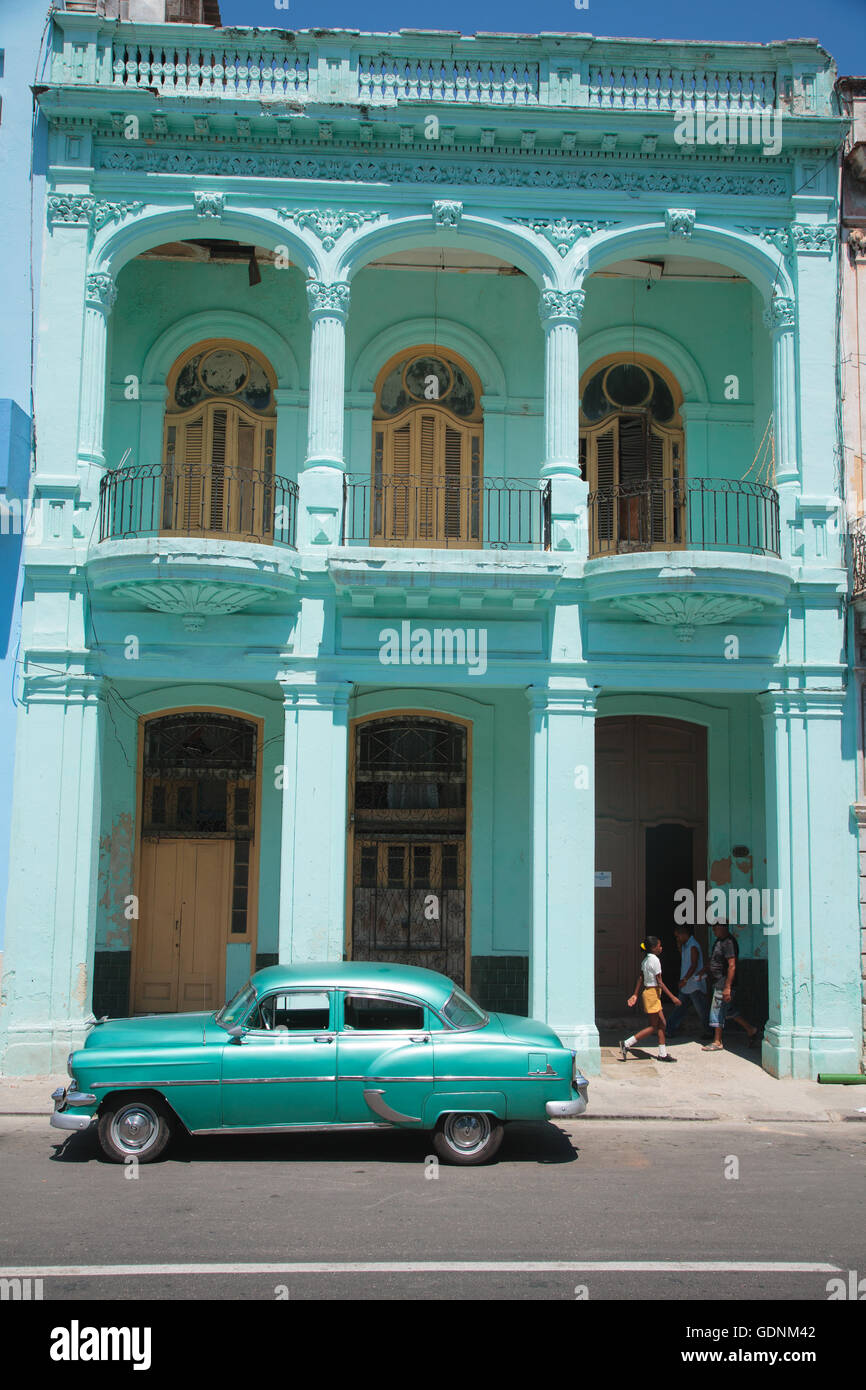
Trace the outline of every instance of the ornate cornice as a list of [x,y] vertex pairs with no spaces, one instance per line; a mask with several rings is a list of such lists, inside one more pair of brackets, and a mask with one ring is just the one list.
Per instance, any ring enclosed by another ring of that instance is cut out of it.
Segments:
[[300,228],[307,228],[312,231],[323,245],[324,250],[330,251],[345,232],[349,230],[357,230],[365,223],[375,221],[383,215],[380,211],[350,211],[342,209],[307,209],[293,210],[284,208],[275,210],[280,219],[293,222]]
[[508,220],[528,228],[547,241],[553,246],[561,257],[565,257],[578,240],[592,236],[595,232],[617,224],[611,220],[575,221],[563,216],[553,220],[525,218],[509,218]]
[[539,313],[543,324],[568,323],[576,327],[580,324],[585,301],[585,292],[581,290],[566,291],[552,290],[543,290],[539,300]]
[[757,600],[727,595],[697,594],[624,596],[613,599],[614,606],[642,620],[655,624],[673,627],[677,638],[684,643],[693,641],[696,627],[725,623],[762,610],[763,604]]
[[542,162],[535,151],[532,161],[508,163],[474,159],[424,160],[364,154],[360,152],[304,154],[218,150],[126,149],[110,145],[98,147],[94,159],[99,170],[349,182],[456,186],[465,185],[637,193],[689,194],[781,198],[790,194],[789,176],[769,173],[706,172],[696,169],[654,170],[617,165],[612,167]]
[[311,278],[306,284],[310,318],[326,315],[338,317],[344,321],[348,313],[350,298],[350,288],[347,282],[326,283]]

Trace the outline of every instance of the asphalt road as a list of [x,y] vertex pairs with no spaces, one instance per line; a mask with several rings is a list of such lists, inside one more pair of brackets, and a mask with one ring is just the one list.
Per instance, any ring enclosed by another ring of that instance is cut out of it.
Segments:
[[612,1122],[510,1127],[496,1164],[479,1168],[431,1167],[426,1137],[392,1131],[365,1135],[186,1138],[176,1141],[165,1161],[140,1167],[136,1179],[100,1158],[93,1135],[61,1136],[40,1119],[4,1117],[0,1119],[0,1275],[42,1278],[44,1299],[528,1299],[827,1300],[828,1279],[866,1273],[866,1127],[856,1124],[751,1124]]

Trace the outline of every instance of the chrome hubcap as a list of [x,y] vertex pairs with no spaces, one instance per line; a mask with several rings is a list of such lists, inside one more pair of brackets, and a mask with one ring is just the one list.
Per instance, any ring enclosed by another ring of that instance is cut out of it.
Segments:
[[111,1136],[117,1147],[131,1153],[137,1153],[148,1147],[155,1137],[158,1127],[158,1118],[155,1112],[145,1105],[136,1104],[124,1108],[116,1113],[111,1123]]
[[474,1153],[483,1147],[490,1135],[490,1121],[486,1115],[480,1114],[467,1113],[448,1116],[444,1130],[446,1139],[453,1148],[464,1154]]

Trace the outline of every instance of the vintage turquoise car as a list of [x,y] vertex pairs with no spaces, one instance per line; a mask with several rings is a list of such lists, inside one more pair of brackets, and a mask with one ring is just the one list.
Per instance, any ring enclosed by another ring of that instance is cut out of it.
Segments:
[[69,1059],[70,1087],[54,1091],[52,1125],[65,1131],[95,1127],[103,1154],[115,1162],[156,1160],[180,1124],[193,1135],[391,1128],[432,1131],[435,1151],[444,1161],[467,1165],[489,1161],[500,1147],[504,1123],[576,1117],[586,1110],[588,1084],[556,1033],[544,1023],[506,1014],[487,1014],[446,976],[424,969],[393,964],[325,963],[262,968],[220,1011],[99,1021]]

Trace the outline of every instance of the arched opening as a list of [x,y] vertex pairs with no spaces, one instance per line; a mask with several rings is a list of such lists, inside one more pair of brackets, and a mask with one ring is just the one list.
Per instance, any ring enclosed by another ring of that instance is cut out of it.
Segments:
[[370,542],[374,545],[407,545],[480,547],[483,541],[483,435],[480,382],[473,368],[457,354],[438,346],[421,345],[397,354],[381,370],[376,380],[373,428],[370,512]]
[[356,721],[353,727],[349,798],[352,816],[349,849],[350,916],[349,950],[352,959],[410,963],[443,972],[460,984],[466,983],[468,940],[467,832],[470,816],[470,728],[464,722],[440,716],[408,712]]
[[219,1007],[224,997],[227,950],[233,945],[245,945],[252,954],[255,934],[257,866],[256,847],[258,760],[261,740],[259,722],[219,711],[179,711],[146,719],[142,727],[138,885],[139,915],[133,962],[133,1012],[168,1012]]
[[194,345],[176,361],[169,374],[165,421],[161,527],[163,534],[203,535],[217,533],[229,538],[272,540],[274,524],[275,376],[269,363],[250,346],[229,340],[215,339]]
[[613,354],[594,363],[583,376],[581,384],[581,472],[589,486],[591,526],[590,554],[600,555],[650,549],[682,547],[686,544],[684,431],[679,411],[683,398],[678,383],[659,362],[640,354]]

